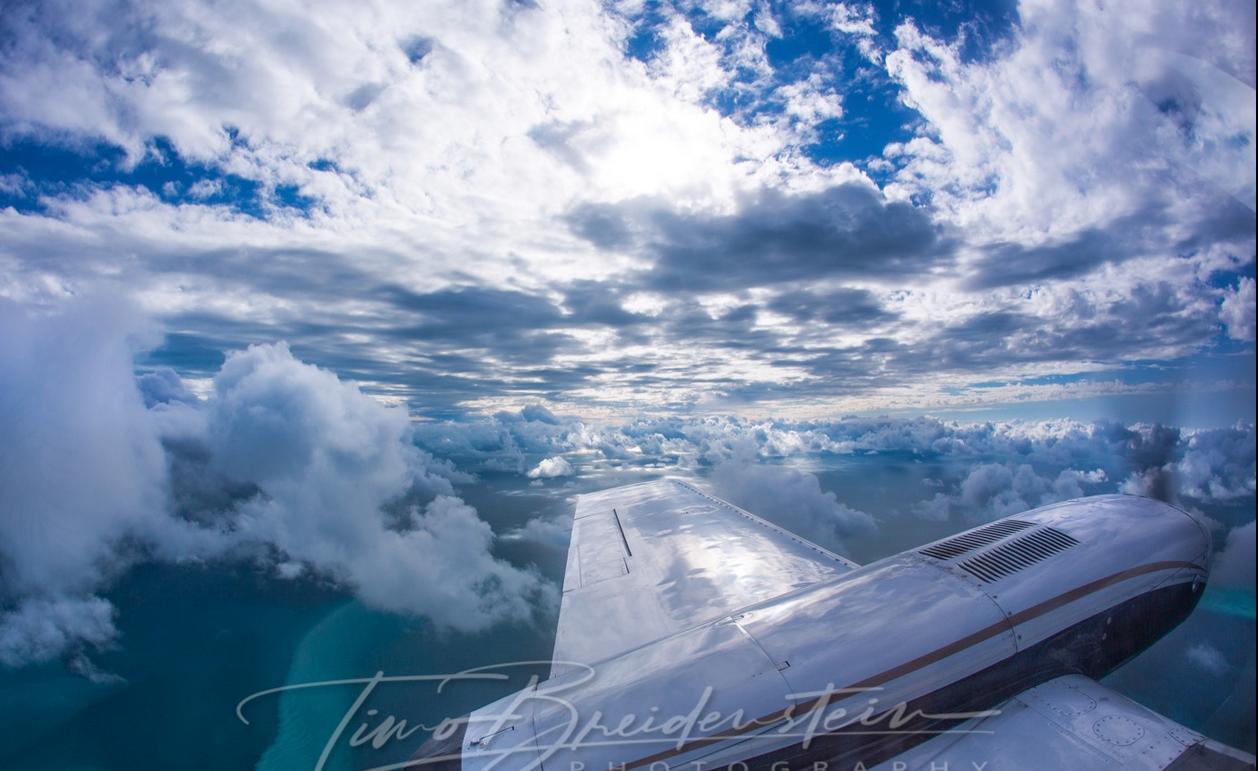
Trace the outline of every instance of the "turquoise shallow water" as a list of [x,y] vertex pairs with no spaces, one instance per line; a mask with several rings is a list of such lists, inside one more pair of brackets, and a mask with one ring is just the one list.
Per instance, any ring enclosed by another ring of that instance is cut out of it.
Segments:
[[[286,684],[387,675],[448,673],[498,662],[548,658],[554,638],[553,617],[529,626],[499,627],[473,636],[438,632],[423,622],[375,612],[337,590],[311,581],[283,581],[246,564],[212,564],[196,566],[140,566],[121,578],[108,595],[119,608],[120,648],[94,657],[97,668],[119,679],[93,683],[59,663],[0,674],[0,769],[262,769],[266,771],[313,768],[323,746],[361,689],[354,685],[294,691],[258,699],[247,706],[248,726],[235,717],[236,702],[253,692]],[[1253,749],[1254,659],[1253,591],[1212,589],[1187,623],[1109,678],[1108,683],[1154,708],[1226,742]],[[853,506],[881,513],[880,531],[848,545],[854,557],[865,562],[957,530],[958,524],[924,522],[906,511],[921,480],[946,471],[915,462],[847,457],[814,467],[826,489],[860,492],[842,497]],[[360,710],[431,726],[520,688],[541,666],[517,671],[509,682],[457,683],[439,695],[429,683],[380,686]],[[485,475],[459,493],[499,530],[569,510],[568,494],[621,481],[622,477],[582,480],[578,489],[556,482],[538,490],[516,475]],[[420,740],[350,750],[343,740],[329,758],[327,769],[358,769],[403,760]],[[498,552],[518,564],[533,564],[551,581],[561,581],[565,555],[561,548],[503,540]],[[1227,660],[1227,671],[1212,673],[1193,666],[1187,654],[1192,645],[1211,645]]]
[[238,566],[197,566],[143,566],[124,577],[110,594],[119,608],[120,648],[93,658],[97,667],[118,680],[92,683],[58,665],[0,675],[6,696],[0,709],[0,743],[8,752],[2,767],[27,769],[124,768],[250,768],[268,743],[275,724],[274,710],[262,715],[253,731],[234,720],[231,709],[245,687],[284,680],[294,647],[340,596],[317,586],[278,582]]

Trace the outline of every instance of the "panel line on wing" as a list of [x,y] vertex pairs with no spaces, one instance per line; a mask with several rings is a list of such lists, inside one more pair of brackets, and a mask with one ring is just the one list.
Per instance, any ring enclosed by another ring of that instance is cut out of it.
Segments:
[[625,535],[623,527],[618,514],[615,508],[613,508],[612,512],[616,526],[618,530],[624,546],[627,556],[632,557],[632,551]]

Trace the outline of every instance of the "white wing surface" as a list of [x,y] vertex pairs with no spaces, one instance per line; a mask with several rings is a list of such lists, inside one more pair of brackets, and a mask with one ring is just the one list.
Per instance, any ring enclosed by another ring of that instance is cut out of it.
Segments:
[[838,576],[856,567],[854,563],[678,480],[659,480],[579,496],[569,549],[552,671],[553,676],[565,670],[563,662],[592,664],[671,634],[726,615],[742,607]]
[[1000,706],[998,715],[964,722],[953,732],[936,737],[876,767],[872,771],[926,771],[934,769],[1072,769],[1080,771],[1162,771],[1237,771],[1254,768],[1254,757],[1211,740],[1139,704],[1089,678],[1071,674],[1029,689]]

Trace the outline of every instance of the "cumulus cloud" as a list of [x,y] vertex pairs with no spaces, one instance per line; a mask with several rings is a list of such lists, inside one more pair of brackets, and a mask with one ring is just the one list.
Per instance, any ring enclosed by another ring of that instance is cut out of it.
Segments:
[[525,471],[527,454],[551,457],[579,451],[615,464],[655,463],[695,472],[735,457],[777,459],[814,454],[910,453],[918,459],[948,461],[966,469],[966,475],[953,481],[944,480],[934,512],[946,515],[954,506],[973,507],[990,514],[1024,504],[1028,506],[1122,488],[1128,492],[1172,496],[1200,503],[1223,504],[1254,494],[1254,425],[1244,422],[1225,428],[1186,430],[1164,425],[1061,420],[970,423],[930,418],[849,418],[817,421],[755,420],[727,416],[687,417],[643,417],[628,421],[586,421],[569,417],[550,424],[526,421],[517,413],[502,412],[484,418],[418,424],[417,440],[427,451],[466,464]]
[[152,408],[161,404],[195,404],[200,400],[186,388],[182,380],[174,370],[164,367],[155,371],[143,374],[136,378],[137,386],[139,388],[146,408]]
[[[710,477],[717,493],[802,535],[832,546],[873,526],[873,519],[822,488],[817,477],[782,463],[799,457],[891,453],[941,465],[913,508],[923,516],[989,518],[1080,495],[1125,489],[1150,494],[1159,483],[1186,505],[1236,507],[1255,495],[1254,425],[1194,431],[1166,426],[1074,421],[963,423],[924,417],[800,421],[680,416],[588,421],[537,406],[451,421],[412,421],[404,408],[387,406],[331,372],[302,362],[283,344],[257,345],[231,354],[197,396],[174,374],[160,369],[135,377],[132,354],[154,340],[146,325],[118,306],[71,303],[59,312],[36,315],[4,305],[0,413],[5,429],[0,545],[3,594],[0,603],[10,660],[23,651],[73,655],[111,641],[106,597],[111,580],[135,561],[246,558],[272,563],[279,577],[321,576],[336,581],[376,607],[424,616],[457,629],[476,629],[500,619],[523,619],[552,598],[538,576],[494,558],[492,530],[455,496],[454,483],[471,479],[461,469],[503,469],[541,479],[575,472],[567,458],[579,455],[597,469],[654,468]],[[1219,559],[1219,576],[1252,570],[1252,527],[1237,529]],[[568,522],[532,522],[509,537],[561,545]]]
[[168,373],[134,377],[132,355],[153,342],[147,327],[118,306],[72,303],[59,313],[36,318],[7,304],[0,305],[6,334],[0,342],[0,421],[6,439],[0,460],[0,572],[0,653],[7,664],[44,660],[113,641],[113,608],[101,595],[116,575],[138,561],[249,557],[272,553],[281,576],[296,577],[300,565],[341,583],[375,607],[429,618],[443,626],[470,631],[504,619],[525,620],[552,598],[538,575],[494,558],[492,529],[454,495],[450,479],[463,477],[413,444],[407,410],[381,404],[331,373],[296,360],[284,344],[256,346],[229,356],[215,379],[209,399],[201,402]]
[[147,533],[160,525],[164,494],[165,459],[156,425],[148,416],[130,368],[133,348],[143,344],[138,335],[152,334],[122,306],[107,304],[79,305],[61,314],[36,317],[0,300],[5,335],[0,340],[0,421],[3,425],[5,463],[0,464],[0,487],[5,499],[0,511],[0,547],[6,588],[22,595],[37,592],[60,594],[90,592],[114,561],[117,544],[130,535]]
[[787,467],[759,463],[744,453],[721,461],[712,469],[710,480],[716,494],[743,508],[823,546],[841,549],[843,537],[868,532],[876,528],[876,521],[872,516],[841,503],[833,492],[824,492],[816,475]]
[[1255,337],[1256,312],[1255,301],[1255,279],[1242,277],[1235,289],[1227,291],[1220,307],[1220,317],[1226,327],[1229,336],[1239,341],[1253,341]]
[[530,470],[530,457],[542,456],[549,457],[583,447],[593,439],[584,421],[572,418],[561,420],[545,409],[531,404],[517,412],[499,411],[487,416],[471,416],[455,421],[433,421],[418,423],[413,428],[415,442],[430,453],[456,461],[467,466],[522,473]]
[[502,536],[504,540],[528,541],[557,549],[566,549],[569,543],[572,529],[572,517],[568,515],[547,518],[539,517],[530,519],[523,526],[510,530]]
[[557,456],[544,459],[535,467],[528,472],[527,476],[532,479],[547,478],[552,478],[572,475],[574,470],[570,463],[564,458]]
[[[329,372],[295,360],[285,345],[257,346],[228,357],[214,383],[214,394],[209,404],[209,444],[216,466],[233,479],[256,484],[262,494],[238,506],[238,537],[272,545],[289,558],[299,560],[348,583],[368,603],[387,610],[424,615],[443,625],[471,631],[505,618],[528,620],[545,588],[538,576],[495,559],[489,551],[494,534],[472,509],[451,494],[450,481],[430,470],[424,454],[410,441],[409,417],[404,409],[386,407]],[[399,516],[390,518],[386,509],[417,490],[442,493],[425,505],[407,502]]]
[[543,405],[539,404],[525,406],[520,412],[520,416],[526,421],[531,422],[538,422],[552,425],[556,425],[560,423],[559,419],[547,408]]
[[1107,481],[1106,472],[1100,468],[1088,471],[1071,468],[1063,469],[1054,476],[1039,474],[1030,464],[984,463],[973,468],[960,484],[957,493],[936,492],[932,498],[917,505],[918,512],[934,519],[943,519],[958,510],[977,518],[998,518],[1057,501],[1079,497],[1098,490],[1096,486]]
[[1221,501],[1255,495],[1255,432],[1252,424],[1239,423],[1231,428],[1194,432],[1189,435],[1181,459],[1173,466],[1181,495],[1202,500]]
[[25,655],[44,660],[77,640],[96,645],[113,638],[110,604],[91,595],[101,584],[139,556],[124,545],[134,539],[160,538],[178,551],[181,526],[165,516],[165,458],[157,426],[146,411],[131,369],[132,351],[151,340],[152,331],[122,305],[95,302],[80,303],[62,313],[36,316],[0,299],[0,427],[0,555],[0,608],[14,608],[0,616],[0,631],[6,662],[16,661]]

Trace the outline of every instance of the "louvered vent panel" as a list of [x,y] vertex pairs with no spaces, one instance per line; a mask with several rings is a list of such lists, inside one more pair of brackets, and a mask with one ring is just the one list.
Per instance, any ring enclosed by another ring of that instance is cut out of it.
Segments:
[[1027,534],[960,562],[958,566],[986,583],[994,582],[1078,544],[1077,540],[1065,533],[1052,527],[1046,527]]
[[977,549],[1032,526],[1029,522],[1017,520],[1003,520],[932,545],[921,549],[920,553],[943,561]]

